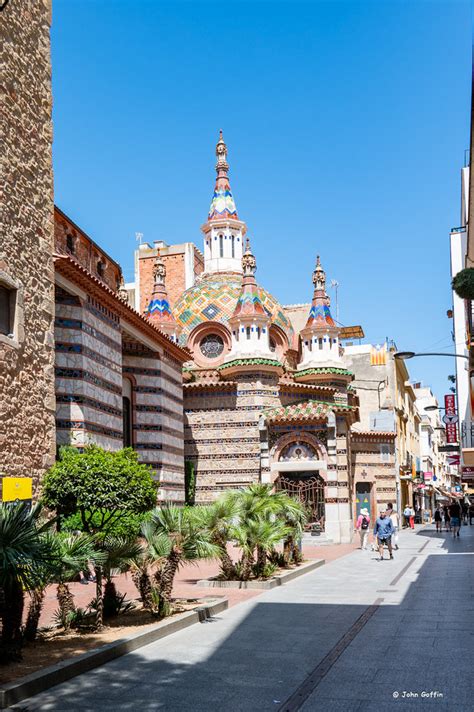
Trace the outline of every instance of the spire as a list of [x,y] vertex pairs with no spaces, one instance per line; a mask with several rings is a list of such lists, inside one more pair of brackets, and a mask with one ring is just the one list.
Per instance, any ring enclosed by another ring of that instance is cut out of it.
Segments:
[[253,316],[266,317],[267,315],[260,298],[255,276],[256,268],[256,260],[251,250],[250,241],[247,237],[246,244],[246,248],[242,258],[243,277],[242,288],[233,314],[233,318],[245,316]]
[[178,327],[171,310],[165,284],[166,272],[166,268],[158,250],[157,256],[154,262],[153,274],[154,280],[154,285],[150,302],[145,312],[149,320],[174,339],[177,340]]
[[306,324],[305,329],[312,328],[319,328],[324,329],[329,328],[337,328],[331,314],[329,306],[330,300],[326,292],[326,277],[324,269],[322,268],[319,255],[318,254],[315,268],[312,279],[314,286],[314,290],[312,303],[308,319]]
[[215,188],[208,215],[208,222],[225,218],[230,218],[238,220],[237,212],[230,186],[228,177],[229,165],[227,162],[227,147],[224,141],[222,130],[220,130],[219,139],[216,146],[216,154],[217,158],[216,169],[217,174]]

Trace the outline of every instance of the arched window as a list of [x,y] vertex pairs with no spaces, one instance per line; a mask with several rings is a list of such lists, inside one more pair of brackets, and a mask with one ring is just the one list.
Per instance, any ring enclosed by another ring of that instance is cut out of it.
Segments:
[[233,259],[235,256],[235,237],[233,234],[231,237],[231,255]]
[[223,234],[219,235],[219,252],[220,258],[223,258],[224,254],[223,235],[221,235]]
[[247,326],[246,329],[246,335],[247,339],[250,339],[251,333],[251,331],[250,326]]
[[275,352],[276,350],[276,344],[274,340],[270,337],[269,343],[269,347],[271,352]]
[[208,334],[199,342],[199,347],[202,354],[207,358],[217,358],[223,352],[224,348],[224,343],[221,337],[217,334]]
[[128,378],[124,378],[122,386],[122,405],[123,427],[123,447],[133,447],[133,439],[132,435],[133,431],[133,421],[132,398],[132,383]]

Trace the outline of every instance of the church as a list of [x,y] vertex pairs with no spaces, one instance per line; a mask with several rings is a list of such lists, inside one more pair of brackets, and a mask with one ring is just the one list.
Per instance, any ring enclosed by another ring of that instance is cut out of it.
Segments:
[[171,247],[159,242],[155,246],[141,245],[137,255],[135,284],[126,285],[131,302],[192,356],[183,368],[184,438],[184,459],[193,463],[196,476],[196,502],[210,502],[221,493],[256,482],[272,483],[275,487],[302,497],[311,509],[311,522],[318,523],[329,539],[336,542],[350,542],[353,528],[353,475],[351,427],[358,419],[358,397],[351,385],[354,375],[345,365],[342,342],[348,336],[332,317],[326,286],[326,276],[319,256],[315,257],[314,273],[307,275],[309,306],[284,307],[257,281],[257,263],[244,221],[239,217],[230,185],[227,148],[221,132],[216,148],[216,183],[206,223],[202,226],[203,252],[190,243]]

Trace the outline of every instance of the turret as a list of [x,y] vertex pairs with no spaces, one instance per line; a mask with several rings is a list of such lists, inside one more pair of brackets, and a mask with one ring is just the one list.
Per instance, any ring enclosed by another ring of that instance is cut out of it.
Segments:
[[159,253],[154,262],[153,276],[154,278],[154,286],[150,302],[145,312],[151,322],[157,326],[177,343],[180,330],[179,326],[175,320],[170,305],[165,284],[166,272],[166,267]]
[[202,227],[204,238],[205,273],[220,272],[242,272],[241,262],[243,255],[243,241],[246,231],[246,224],[239,220],[228,177],[229,167],[227,160],[227,148],[221,131],[216,147],[216,154],[217,158],[216,169],[217,174],[214,192],[209,211],[207,221]]
[[318,255],[313,276],[314,292],[310,311],[306,325],[300,333],[302,345],[302,356],[298,369],[304,369],[325,364],[340,364],[341,359],[339,349],[339,336],[340,330],[332,318],[330,310],[330,300],[326,292],[326,277]]

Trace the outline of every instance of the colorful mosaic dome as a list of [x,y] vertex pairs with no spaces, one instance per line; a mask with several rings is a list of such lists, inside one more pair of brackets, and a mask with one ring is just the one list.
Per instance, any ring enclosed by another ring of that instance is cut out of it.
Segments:
[[[182,328],[179,343],[185,345],[190,334],[195,327],[206,321],[215,321],[226,325],[233,314],[241,293],[243,277],[242,275],[225,273],[212,273],[203,278],[192,287],[185,291],[173,308],[175,318]],[[271,317],[272,323],[281,328],[286,335],[291,348],[293,344],[294,333],[291,323],[274,297],[261,287],[257,286],[258,294],[262,305],[267,314]]]

